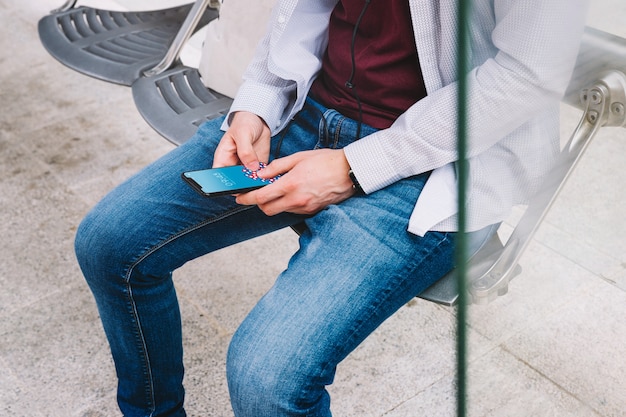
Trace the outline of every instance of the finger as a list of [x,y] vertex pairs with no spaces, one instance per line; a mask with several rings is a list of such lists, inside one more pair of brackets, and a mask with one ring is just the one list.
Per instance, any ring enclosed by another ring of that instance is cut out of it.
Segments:
[[273,183],[256,190],[240,194],[236,196],[236,203],[243,205],[256,205],[267,215],[274,215],[287,210],[289,208],[284,206],[285,191],[279,184]]
[[241,140],[237,142],[237,154],[238,158],[245,167],[253,171],[256,171],[260,169],[259,159],[252,144],[249,140]]
[[269,139],[270,131],[266,124],[258,115],[247,112],[236,112],[233,118],[231,126],[233,134],[232,136],[236,146],[236,152],[241,163],[249,169],[255,171],[259,169],[259,162],[266,162],[269,155]]
[[276,176],[284,174],[292,169],[302,158],[302,152],[294,154],[273,160],[272,162],[258,172],[258,175],[262,178],[268,179]]
[[214,154],[213,163],[213,168],[217,168],[227,166],[238,165],[240,162],[237,155],[236,151],[236,147],[232,139],[229,135],[225,135],[219,143],[215,150]]
[[258,190],[254,190],[256,191],[251,191],[244,193],[242,193],[235,195],[237,204],[244,205],[252,206],[254,205],[258,205],[257,194],[258,194]]
[[232,155],[230,157],[227,155],[223,155],[219,156],[216,154],[214,158],[212,168],[218,168],[236,165],[239,165],[240,163],[239,159],[236,156]]

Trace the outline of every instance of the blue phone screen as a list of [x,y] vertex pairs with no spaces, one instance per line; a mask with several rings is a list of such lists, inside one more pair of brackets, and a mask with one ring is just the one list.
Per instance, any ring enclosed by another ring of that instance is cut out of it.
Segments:
[[204,195],[219,195],[239,193],[259,188],[272,182],[276,179],[263,179],[258,177],[255,171],[251,171],[242,166],[230,166],[226,167],[187,172],[183,174],[186,180],[191,180],[192,185],[195,185]]

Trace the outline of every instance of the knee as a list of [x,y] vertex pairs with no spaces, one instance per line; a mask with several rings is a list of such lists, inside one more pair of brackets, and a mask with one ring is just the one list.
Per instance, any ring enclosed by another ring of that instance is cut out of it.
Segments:
[[98,277],[98,272],[105,272],[106,267],[123,262],[121,258],[123,257],[121,250],[124,232],[119,222],[111,212],[101,203],[92,209],[84,218],[79,225],[77,229],[74,241],[74,246],[76,258],[81,269],[88,281],[92,278]]
[[250,335],[243,335],[238,331],[233,338],[229,347],[227,358],[227,377],[232,407],[236,416],[272,416],[325,415],[324,411],[329,409],[330,400],[324,386],[332,381],[332,376],[325,378],[308,359],[316,355],[308,355],[293,348],[290,350],[279,340],[270,341]]

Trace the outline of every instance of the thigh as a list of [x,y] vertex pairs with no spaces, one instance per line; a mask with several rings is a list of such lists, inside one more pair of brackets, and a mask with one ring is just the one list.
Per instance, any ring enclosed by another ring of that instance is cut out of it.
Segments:
[[406,230],[412,208],[428,175],[403,180],[372,195],[352,198],[341,204],[329,207],[306,221],[309,230],[301,236],[301,246],[275,284],[254,308],[236,333],[231,346],[232,357],[241,359],[240,350],[254,352],[254,359],[229,362],[234,375],[239,375],[235,367],[245,367],[249,370],[259,366],[253,373],[273,375],[277,381],[300,381],[297,391],[310,390],[312,402],[325,385],[332,383],[336,365],[388,317],[452,268],[454,255],[454,233],[429,232],[423,237],[410,234]]
[[[196,193],[180,176],[185,171],[211,168],[215,148],[224,133],[220,129],[222,118],[201,125],[196,135],[187,142],[148,166],[110,192],[83,220],[77,242],[77,251],[89,252],[80,258],[95,259],[90,253],[97,247],[98,258],[104,260],[115,275],[132,270],[153,276],[165,276],[188,261],[211,251],[282,228],[302,220],[302,216],[286,213],[271,217],[266,216],[256,207],[238,205],[232,196],[209,198]],[[299,141],[289,137],[290,147],[294,148]],[[308,142],[313,146],[317,139],[311,138]],[[306,138],[301,141],[305,147],[307,142]],[[102,265],[93,265],[98,269],[102,269]]]

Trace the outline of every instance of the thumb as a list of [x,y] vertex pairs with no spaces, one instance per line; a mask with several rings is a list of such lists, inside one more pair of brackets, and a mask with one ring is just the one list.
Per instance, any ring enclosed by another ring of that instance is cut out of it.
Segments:
[[256,153],[252,144],[246,141],[241,141],[241,143],[238,143],[237,151],[237,155],[242,164],[247,168],[253,171],[256,171],[260,169],[259,159]]

